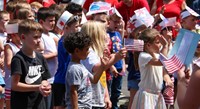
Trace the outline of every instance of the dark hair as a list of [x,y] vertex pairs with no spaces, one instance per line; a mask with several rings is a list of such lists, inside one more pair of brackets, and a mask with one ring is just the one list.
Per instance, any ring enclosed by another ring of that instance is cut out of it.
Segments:
[[83,9],[82,6],[74,3],[69,3],[67,7],[64,9],[73,14],[81,13]]
[[9,12],[14,12],[17,4],[17,1],[9,1],[6,5],[6,11]]
[[86,34],[82,32],[75,32],[77,33],[72,33],[66,36],[64,40],[64,46],[69,53],[74,53],[74,50],[77,48],[82,50],[85,46],[86,47],[90,46],[92,42],[90,36],[89,36]]
[[44,21],[49,17],[55,17],[55,11],[53,9],[45,7],[43,7],[39,9],[37,15],[37,17],[38,21],[43,20]]

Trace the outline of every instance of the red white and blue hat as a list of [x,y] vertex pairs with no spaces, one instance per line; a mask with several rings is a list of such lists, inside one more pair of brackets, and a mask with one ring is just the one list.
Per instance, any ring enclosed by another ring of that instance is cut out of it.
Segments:
[[102,13],[106,12],[104,13],[109,14],[109,10],[111,9],[111,4],[110,4],[106,2],[98,1],[99,2],[94,2],[90,5],[89,10],[86,14],[86,16],[89,16],[95,14]]

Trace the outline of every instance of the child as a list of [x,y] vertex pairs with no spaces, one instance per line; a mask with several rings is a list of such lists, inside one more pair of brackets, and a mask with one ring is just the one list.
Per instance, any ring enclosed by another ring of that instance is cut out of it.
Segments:
[[38,23],[30,20],[23,20],[19,25],[19,30],[18,32],[22,42],[22,47],[18,53],[12,58],[11,65],[11,95],[11,108],[14,109],[23,109],[27,108],[42,109],[46,109],[44,98],[45,97],[49,95],[51,91],[51,86],[47,80],[50,76],[50,75],[47,64],[44,57],[40,54],[34,51],[38,46],[39,48],[39,44],[41,40],[41,35],[43,30],[42,26]]
[[[68,34],[73,33],[78,31],[79,23],[79,18],[77,16],[73,16],[72,14],[67,11],[65,11],[61,16],[58,21],[57,23],[57,27],[65,32],[64,33],[64,34],[60,39],[58,43],[58,68],[54,78],[53,88],[53,92],[54,96],[53,99],[54,107],[57,109],[64,109],[66,107],[65,100],[65,90],[66,90],[65,86],[66,78],[65,78],[67,70],[67,67],[71,58],[71,57],[64,47],[63,43],[64,41],[64,39]],[[61,25],[62,23],[61,22],[65,23],[62,25]]]
[[7,24],[10,19],[9,13],[6,11],[0,11],[0,74],[1,72],[4,77],[3,71],[4,63],[4,54],[3,56],[4,52],[3,54],[4,46],[2,46],[6,43],[7,39],[7,33],[4,31],[6,31],[5,28],[5,24]]
[[[47,61],[48,66],[51,74],[51,78],[47,80],[52,84],[53,84],[54,78],[55,73],[56,73],[58,61],[57,58],[57,49],[58,37],[54,34],[49,31],[52,31],[54,29],[55,23],[55,14],[53,10],[52,9],[43,7],[44,8],[40,8],[37,14],[38,21],[42,26],[44,30],[42,34],[41,46],[44,47],[44,51],[43,55]],[[48,100],[47,103],[49,109],[51,105],[52,96],[51,94],[47,99]]]
[[6,31],[10,40],[10,42],[7,42],[4,46],[4,62],[5,76],[5,80],[6,84],[5,91],[6,109],[10,109],[10,101],[11,85],[11,73],[10,68],[12,57],[20,50],[21,46],[21,41],[19,36],[18,35],[18,25],[20,21],[18,20],[10,20],[6,26],[4,27],[6,27]]
[[18,10],[17,19],[23,20],[26,19],[35,20],[35,16],[33,12],[33,11],[30,10],[25,8],[20,9]]
[[196,26],[199,15],[200,14],[198,14],[188,7],[186,5],[186,9],[181,12],[181,22],[182,28],[193,31],[195,30],[195,26]]
[[[84,65],[80,63],[80,60],[82,60],[86,59],[89,53],[89,49],[92,42],[91,37],[83,33],[79,32],[76,33],[73,33],[68,35],[64,40],[64,45],[66,49],[70,54],[71,52],[71,60],[68,66],[66,77],[67,82],[66,83],[66,101],[67,109],[79,109],[77,108],[91,109],[92,107],[92,89],[91,82],[96,84],[101,76],[102,72],[96,73],[93,75],[86,69]],[[109,57],[103,57],[101,61],[101,65],[99,70],[104,70],[105,66],[105,63],[108,62]]]
[[[102,58],[104,49],[107,49],[106,39],[107,37],[105,25],[103,23],[95,21],[89,21],[86,23],[82,25],[81,31],[85,33],[90,36],[92,40],[92,44],[90,50],[89,50],[90,52],[88,56],[85,60],[82,60],[82,62],[86,67],[90,73],[95,74],[95,73],[104,72],[101,77],[97,84],[92,84],[93,94],[92,103],[93,109],[105,108],[111,108],[111,104],[110,100],[106,83],[106,75],[103,69],[103,71],[98,70],[100,69],[101,62],[100,64],[100,58],[101,56]],[[109,62],[106,66],[106,69],[110,68],[114,63],[121,59],[125,57],[126,51],[123,47],[120,51],[115,54],[111,54],[111,58]],[[99,26],[96,26],[97,25]]]
[[163,75],[167,75],[163,73],[163,68],[161,63],[159,60],[159,54],[160,52],[166,56],[167,56],[168,46],[168,44],[164,37],[160,35],[158,31],[154,29],[145,29],[141,34],[139,38],[140,39],[144,41],[144,52],[141,52],[139,55],[138,63],[141,76],[141,80],[139,84],[139,89],[136,94],[132,105],[132,109],[141,109],[139,108],[147,109],[151,108],[152,109],[166,109],[166,106],[163,97],[161,93],[163,81]]
[[[130,98],[129,102],[128,109],[131,109],[132,104],[134,97],[136,93],[139,90],[139,86],[138,85],[140,81],[140,73],[138,64],[138,60],[139,52],[135,51],[128,51],[128,64],[127,71],[129,72],[128,75],[128,89],[130,93]],[[130,30],[129,37],[131,39],[138,39],[139,37],[139,36],[143,30],[144,30],[148,28],[143,24],[137,25],[140,20],[136,19],[134,23],[131,23],[130,20],[127,24],[127,28]]]
[[10,19],[13,19],[14,17],[14,12],[18,1],[8,1],[6,5],[6,10],[10,15]]
[[53,80],[53,77],[56,71],[57,67],[57,45],[56,47],[58,40],[57,36],[56,36],[52,33],[48,31],[54,30],[53,29],[55,25],[55,15],[54,11],[48,8],[42,7],[44,8],[40,8],[37,14],[38,18],[38,21],[42,26],[44,30],[44,31],[41,38],[42,38],[41,43],[44,48],[44,52],[43,55],[47,60],[48,66],[52,77],[50,81],[52,84]]
[[[118,104],[117,106],[118,100],[118,99],[121,93],[122,81],[122,73],[123,75],[126,71],[126,69],[125,60],[124,59],[120,60],[113,65],[110,69],[112,74],[113,74],[112,81],[111,85],[109,86],[109,83],[108,86],[109,87],[111,87],[110,89],[111,93],[111,97],[112,107],[114,109],[118,109]],[[122,18],[123,17],[118,16],[117,14],[114,14],[110,16],[109,25],[107,32],[108,33],[110,38],[112,42],[111,53],[115,53],[119,51],[122,47],[123,43],[123,40],[121,35],[116,29],[118,28],[118,24],[119,25]]]

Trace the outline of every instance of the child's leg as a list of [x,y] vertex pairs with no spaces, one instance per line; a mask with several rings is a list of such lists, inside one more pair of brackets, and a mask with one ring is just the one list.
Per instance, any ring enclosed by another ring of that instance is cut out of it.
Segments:
[[138,83],[139,85],[139,81],[137,80],[129,80],[128,83],[128,89],[130,93],[130,97],[129,102],[128,109],[131,109],[132,103],[134,99],[134,97],[139,88]]
[[[120,75],[116,76],[118,77],[113,77],[112,86],[111,87],[112,91],[111,89],[111,95],[112,109],[118,109],[118,104],[117,106],[119,95],[120,97],[121,92],[122,80],[122,76]],[[121,72],[119,69],[118,72]]]
[[53,85],[53,97],[54,95],[53,100],[53,109],[65,109],[66,108],[65,99],[65,92],[66,88],[65,90],[65,84],[61,84],[55,83]]

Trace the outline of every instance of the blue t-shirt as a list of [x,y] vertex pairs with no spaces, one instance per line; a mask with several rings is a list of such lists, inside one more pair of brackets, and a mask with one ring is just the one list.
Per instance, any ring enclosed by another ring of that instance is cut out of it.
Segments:
[[[114,53],[118,52],[122,47],[123,41],[121,36],[119,32],[115,31],[113,32],[109,32],[108,30],[107,34],[108,33],[112,42],[112,48],[111,52]],[[123,61],[121,60],[119,60],[119,61],[114,64],[114,65],[116,68],[117,69],[122,69],[123,65]]]
[[68,65],[70,61],[71,57],[64,47],[63,43],[64,37],[61,37],[61,38],[58,43],[58,68],[54,78],[54,83],[58,83],[65,84],[66,79],[65,78]]
[[140,80],[140,74],[139,70],[136,70],[134,65],[134,61],[133,54],[130,52],[128,52],[128,54],[129,58],[127,71],[129,72],[128,75],[128,80]]
[[0,75],[0,86],[4,87],[5,86],[5,82],[3,78],[1,72]]

